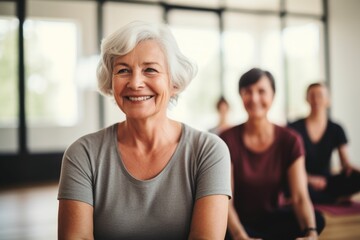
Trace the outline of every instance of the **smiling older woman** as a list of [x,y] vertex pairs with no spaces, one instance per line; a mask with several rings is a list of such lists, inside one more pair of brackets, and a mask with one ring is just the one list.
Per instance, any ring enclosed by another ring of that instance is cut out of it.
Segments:
[[175,40],[168,28],[162,25],[152,25],[141,22],[133,22],[115,32],[103,40],[101,48],[101,59],[98,66],[99,89],[104,94],[113,97],[121,110],[127,116],[124,121],[80,138],[69,147],[64,154],[59,189],[59,222],[58,231],[59,239],[224,239],[227,220],[228,200],[231,195],[230,176],[230,157],[226,144],[215,135],[193,129],[187,125],[167,118],[168,103],[185,89],[195,74],[194,65],[180,52]]

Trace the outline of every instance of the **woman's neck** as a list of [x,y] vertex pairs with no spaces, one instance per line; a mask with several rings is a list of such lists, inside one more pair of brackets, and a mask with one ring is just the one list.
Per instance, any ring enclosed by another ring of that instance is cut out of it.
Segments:
[[267,119],[249,119],[245,124],[245,131],[247,134],[254,135],[267,135],[272,134],[273,128],[273,124]]
[[227,117],[225,116],[221,116],[219,120],[218,126],[220,127],[224,126],[228,126],[228,124]]
[[245,124],[245,128],[244,135],[242,136],[244,143],[245,146],[252,151],[257,152],[262,152],[269,148],[274,141],[275,137],[275,129],[274,124],[273,124],[266,119],[262,119],[264,120],[248,120]]
[[322,110],[320,111],[311,111],[307,118],[307,121],[316,122],[326,122],[328,119],[327,111],[326,110]]
[[127,119],[127,120],[119,124],[118,131],[118,140],[119,142],[145,148],[149,150],[165,145],[168,143],[172,143],[178,140],[181,133],[181,124],[175,121],[168,119],[163,120],[165,121],[158,122],[145,120],[145,121],[140,120],[136,121]]

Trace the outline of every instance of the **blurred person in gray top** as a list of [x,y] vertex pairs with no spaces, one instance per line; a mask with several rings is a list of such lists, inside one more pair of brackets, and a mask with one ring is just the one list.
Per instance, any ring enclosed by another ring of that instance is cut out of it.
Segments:
[[231,196],[230,175],[230,156],[226,144],[216,135],[196,130],[185,124],[169,119],[167,115],[168,105],[177,101],[177,97],[187,86],[196,74],[196,68],[180,51],[175,40],[168,27],[140,22],[133,22],[126,25],[104,39],[101,45],[101,57],[97,71],[100,93],[113,97],[121,111],[127,116],[125,120],[94,133],[82,137],[69,146],[63,157],[58,197],[59,201],[58,232],[59,239],[224,239],[227,223],[228,202]]

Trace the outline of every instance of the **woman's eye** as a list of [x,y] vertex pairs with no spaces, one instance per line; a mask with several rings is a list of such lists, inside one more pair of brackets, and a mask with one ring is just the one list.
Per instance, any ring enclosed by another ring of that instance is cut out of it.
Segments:
[[117,74],[122,74],[131,72],[128,70],[130,69],[123,68],[125,69],[122,69],[118,70]]
[[153,72],[157,72],[157,70],[153,68],[147,68],[146,67],[145,72],[151,72],[149,73]]

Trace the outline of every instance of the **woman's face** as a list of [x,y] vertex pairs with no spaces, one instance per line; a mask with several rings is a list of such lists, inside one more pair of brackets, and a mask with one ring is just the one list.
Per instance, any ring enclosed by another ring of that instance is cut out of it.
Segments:
[[171,85],[165,55],[157,42],[153,40],[148,40],[139,43],[131,52],[123,56],[115,57],[113,64],[112,88],[115,100],[120,108],[126,115],[127,119],[143,119],[155,116],[166,116],[166,111],[170,97],[175,93],[174,89]]
[[330,102],[328,94],[326,87],[319,85],[321,86],[315,86],[310,88],[307,94],[307,100],[310,106],[313,111],[320,110],[326,110],[329,106]]
[[274,95],[273,89],[272,89],[269,78],[266,76],[262,76],[256,83],[249,86],[245,87],[240,90],[240,95],[242,99],[245,108],[247,112],[250,119],[255,119],[266,118],[273,101]]

